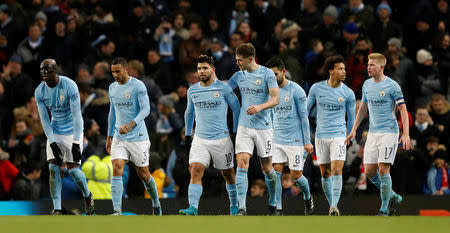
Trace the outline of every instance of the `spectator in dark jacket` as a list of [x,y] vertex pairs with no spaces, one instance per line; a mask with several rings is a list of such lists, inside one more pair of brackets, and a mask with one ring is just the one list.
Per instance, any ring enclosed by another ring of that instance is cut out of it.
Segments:
[[426,184],[424,188],[424,193],[427,194],[442,196],[443,195],[450,195],[449,182],[449,178],[450,170],[447,163],[448,159],[448,156],[445,151],[441,150],[437,150],[434,156],[434,164],[427,173]]
[[27,165],[25,169],[20,174],[15,184],[13,195],[14,200],[39,200],[40,198],[41,186],[39,181],[41,174],[41,168],[39,164],[31,164]]

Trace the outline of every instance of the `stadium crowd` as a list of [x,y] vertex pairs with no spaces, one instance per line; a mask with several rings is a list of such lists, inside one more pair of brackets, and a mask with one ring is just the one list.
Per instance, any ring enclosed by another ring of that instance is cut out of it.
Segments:
[[[392,173],[394,188],[401,194],[414,194],[449,195],[448,167],[450,142],[450,87],[450,9],[447,0],[380,1],[376,0],[245,0],[223,1],[193,0],[6,0],[0,7],[0,200],[36,200],[49,198],[46,142],[34,97],[34,90],[41,81],[39,65],[44,58],[53,58],[59,66],[59,73],[73,79],[79,88],[84,126],[82,169],[89,180],[89,187],[96,199],[111,199],[110,187],[107,183],[111,181],[111,162],[105,150],[109,101],[107,89],[114,80],[110,71],[111,62],[117,55],[129,59],[129,74],[143,81],[147,89],[152,111],[146,122],[151,142],[150,170],[156,181],[160,197],[186,197],[189,182],[188,157],[184,134],[184,113],[187,102],[187,88],[199,80],[196,70],[196,60],[202,53],[214,57],[217,77],[227,81],[238,69],[233,48],[250,41],[255,46],[258,63],[263,64],[272,57],[281,58],[286,65],[289,79],[301,85],[307,93],[311,85],[327,77],[322,67],[326,57],[340,53],[346,60],[346,83],[355,93],[357,99],[361,99],[361,90],[364,80],[368,79],[367,70],[368,55],[373,52],[383,53],[387,57],[386,74],[401,85],[409,113],[410,132],[414,149],[410,151],[398,150]],[[374,187],[363,174],[362,158],[369,122],[367,117],[358,130],[357,139],[348,150],[344,173],[344,195],[374,193]],[[224,182],[219,171],[212,168],[205,170],[203,196],[226,196]],[[266,189],[258,160],[251,159],[249,177],[251,196],[263,196]],[[126,167],[124,173],[125,197],[147,196],[134,169]],[[319,167],[314,153],[307,157],[304,170],[313,194],[321,192]],[[81,195],[70,175],[63,172],[63,199],[79,199]],[[293,183],[291,175],[287,172],[282,176],[283,196],[299,196],[299,190]],[[311,117],[311,130],[316,127]]]

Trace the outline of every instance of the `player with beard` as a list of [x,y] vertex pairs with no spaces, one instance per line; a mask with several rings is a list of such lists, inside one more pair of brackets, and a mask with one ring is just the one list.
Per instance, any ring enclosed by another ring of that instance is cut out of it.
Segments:
[[[236,134],[240,110],[239,102],[231,87],[217,79],[215,72],[214,63],[212,58],[202,54],[197,61],[197,72],[201,81],[193,85],[188,89],[187,98],[188,102],[185,114],[186,130],[185,134],[187,144],[190,148],[189,161],[191,178],[188,190],[188,195],[189,207],[185,209],[181,209],[179,213],[185,215],[198,215],[198,206],[200,198],[202,194],[202,178],[206,167],[209,167],[211,159],[214,167],[220,170],[226,182],[226,187],[230,201],[230,215],[235,215],[238,211],[238,201],[233,160],[234,154],[233,144],[228,131],[227,122],[227,112],[229,105],[233,112],[233,130]],[[195,132],[192,140],[194,118],[196,123]]]

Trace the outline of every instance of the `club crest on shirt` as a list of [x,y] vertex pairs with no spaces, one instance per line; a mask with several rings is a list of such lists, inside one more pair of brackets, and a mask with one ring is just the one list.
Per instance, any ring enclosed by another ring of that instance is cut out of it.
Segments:
[[214,92],[213,95],[214,98],[216,98],[220,97],[220,93],[218,92]]
[[125,93],[125,98],[128,99],[132,96],[131,95],[130,93]]
[[62,95],[60,95],[60,100],[62,103],[65,99],[66,98]]
[[340,103],[344,102],[344,98],[343,97],[339,97],[338,100],[339,104]]
[[386,93],[385,92],[383,89],[380,93],[380,96],[383,97],[384,97]]
[[286,101],[284,102],[289,102],[290,98],[289,96],[286,96],[284,100]]
[[261,86],[261,81],[262,83],[261,79],[257,79],[256,81],[255,79],[255,85],[259,86],[260,84]]

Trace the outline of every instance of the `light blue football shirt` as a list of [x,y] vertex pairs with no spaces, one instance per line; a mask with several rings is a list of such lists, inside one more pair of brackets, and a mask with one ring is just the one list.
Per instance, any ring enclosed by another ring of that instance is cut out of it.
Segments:
[[386,133],[398,133],[399,129],[395,113],[395,104],[400,105],[405,103],[401,89],[397,82],[386,76],[386,78],[379,82],[375,82],[373,78],[366,80],[363,85],[362,92],[362,101],[368,105],[369,116],[369,132]]
[[307,102],[307,98],[304,90],[296,83],[288,81],[286,85],[280,89],[280,103],[272,108],[273,116],[274,137],[273,138],[274,142],[283,145],[302,146],[306,144],[310,144],[310,130],[306,104]]
[[[113,136],[125,141],[140,141],[149,139],[148,134],[144,120],[150,113],[150,104],[146,88],[143,82],[129,75],[129,81],[121,86],[117,81],[112,83],[109,87],[110,109],[108,120],[108,136]],[[120,134],[119,131],[120,127],[132,121],[132,120],[137,124],[131,131],[126,134]]]
[[[345,137],[351,130],[354,124],[356,107],[354,92],[347,86],[343,83],[338,87],[334,88],[328,85],[327,80],[325,80],[314,84],[311,88],[309,93],[307,107],[308,114],[311,113],[311,109],[315,104],[317,106],[316,129],[316,138],[328,138]],[[347,121],[345,120],[347,115]]]
[[[63,76],[59,76],[58,84],[55,87],[51,88],[43,81],[35,90],[35,96],[42,125],[47,138],[51,142],[49,143],[55,142],[54,134],[61,135],[74,135],[74,141],[81,141],[81,136],[83,129],[83,121],[81,113],[80,98],[78,88],[74,81],[67,77]],[[51,121],[48,113],[49,111],[51,115]]]
[[233,112],[233,126],[234,132],[236,132],[239,118],[240,108],[239,102],[231,87],[225,83],[219,80],[215,80],[211,85],[205,87],[201,86],[201,82],[197,82],[188,89],[187,98],[188,102],[185,114],[186,129],[185,136],[191,136],[194,122],[194,114],[196,123],[195,131],[195,135],[203,139],[214,140],[223,138],[229,135],[227,124],[227,116],[228,104]]
[[242,103],[239,121],[239,126],[255,129],[272,129],[272,123],[271,110],[267,109],[263,110],[256,114],[252,115],[248,115],[246,111],[249,107],[267,102],[271,97],[269,93],[269,88],[274,88],[278,87],[275,74],[269,68],[259,65],[257,69],[252,72],[242,71],[236,72],[231,78],[228,83],[233,89],[239,88],[242,99]]

